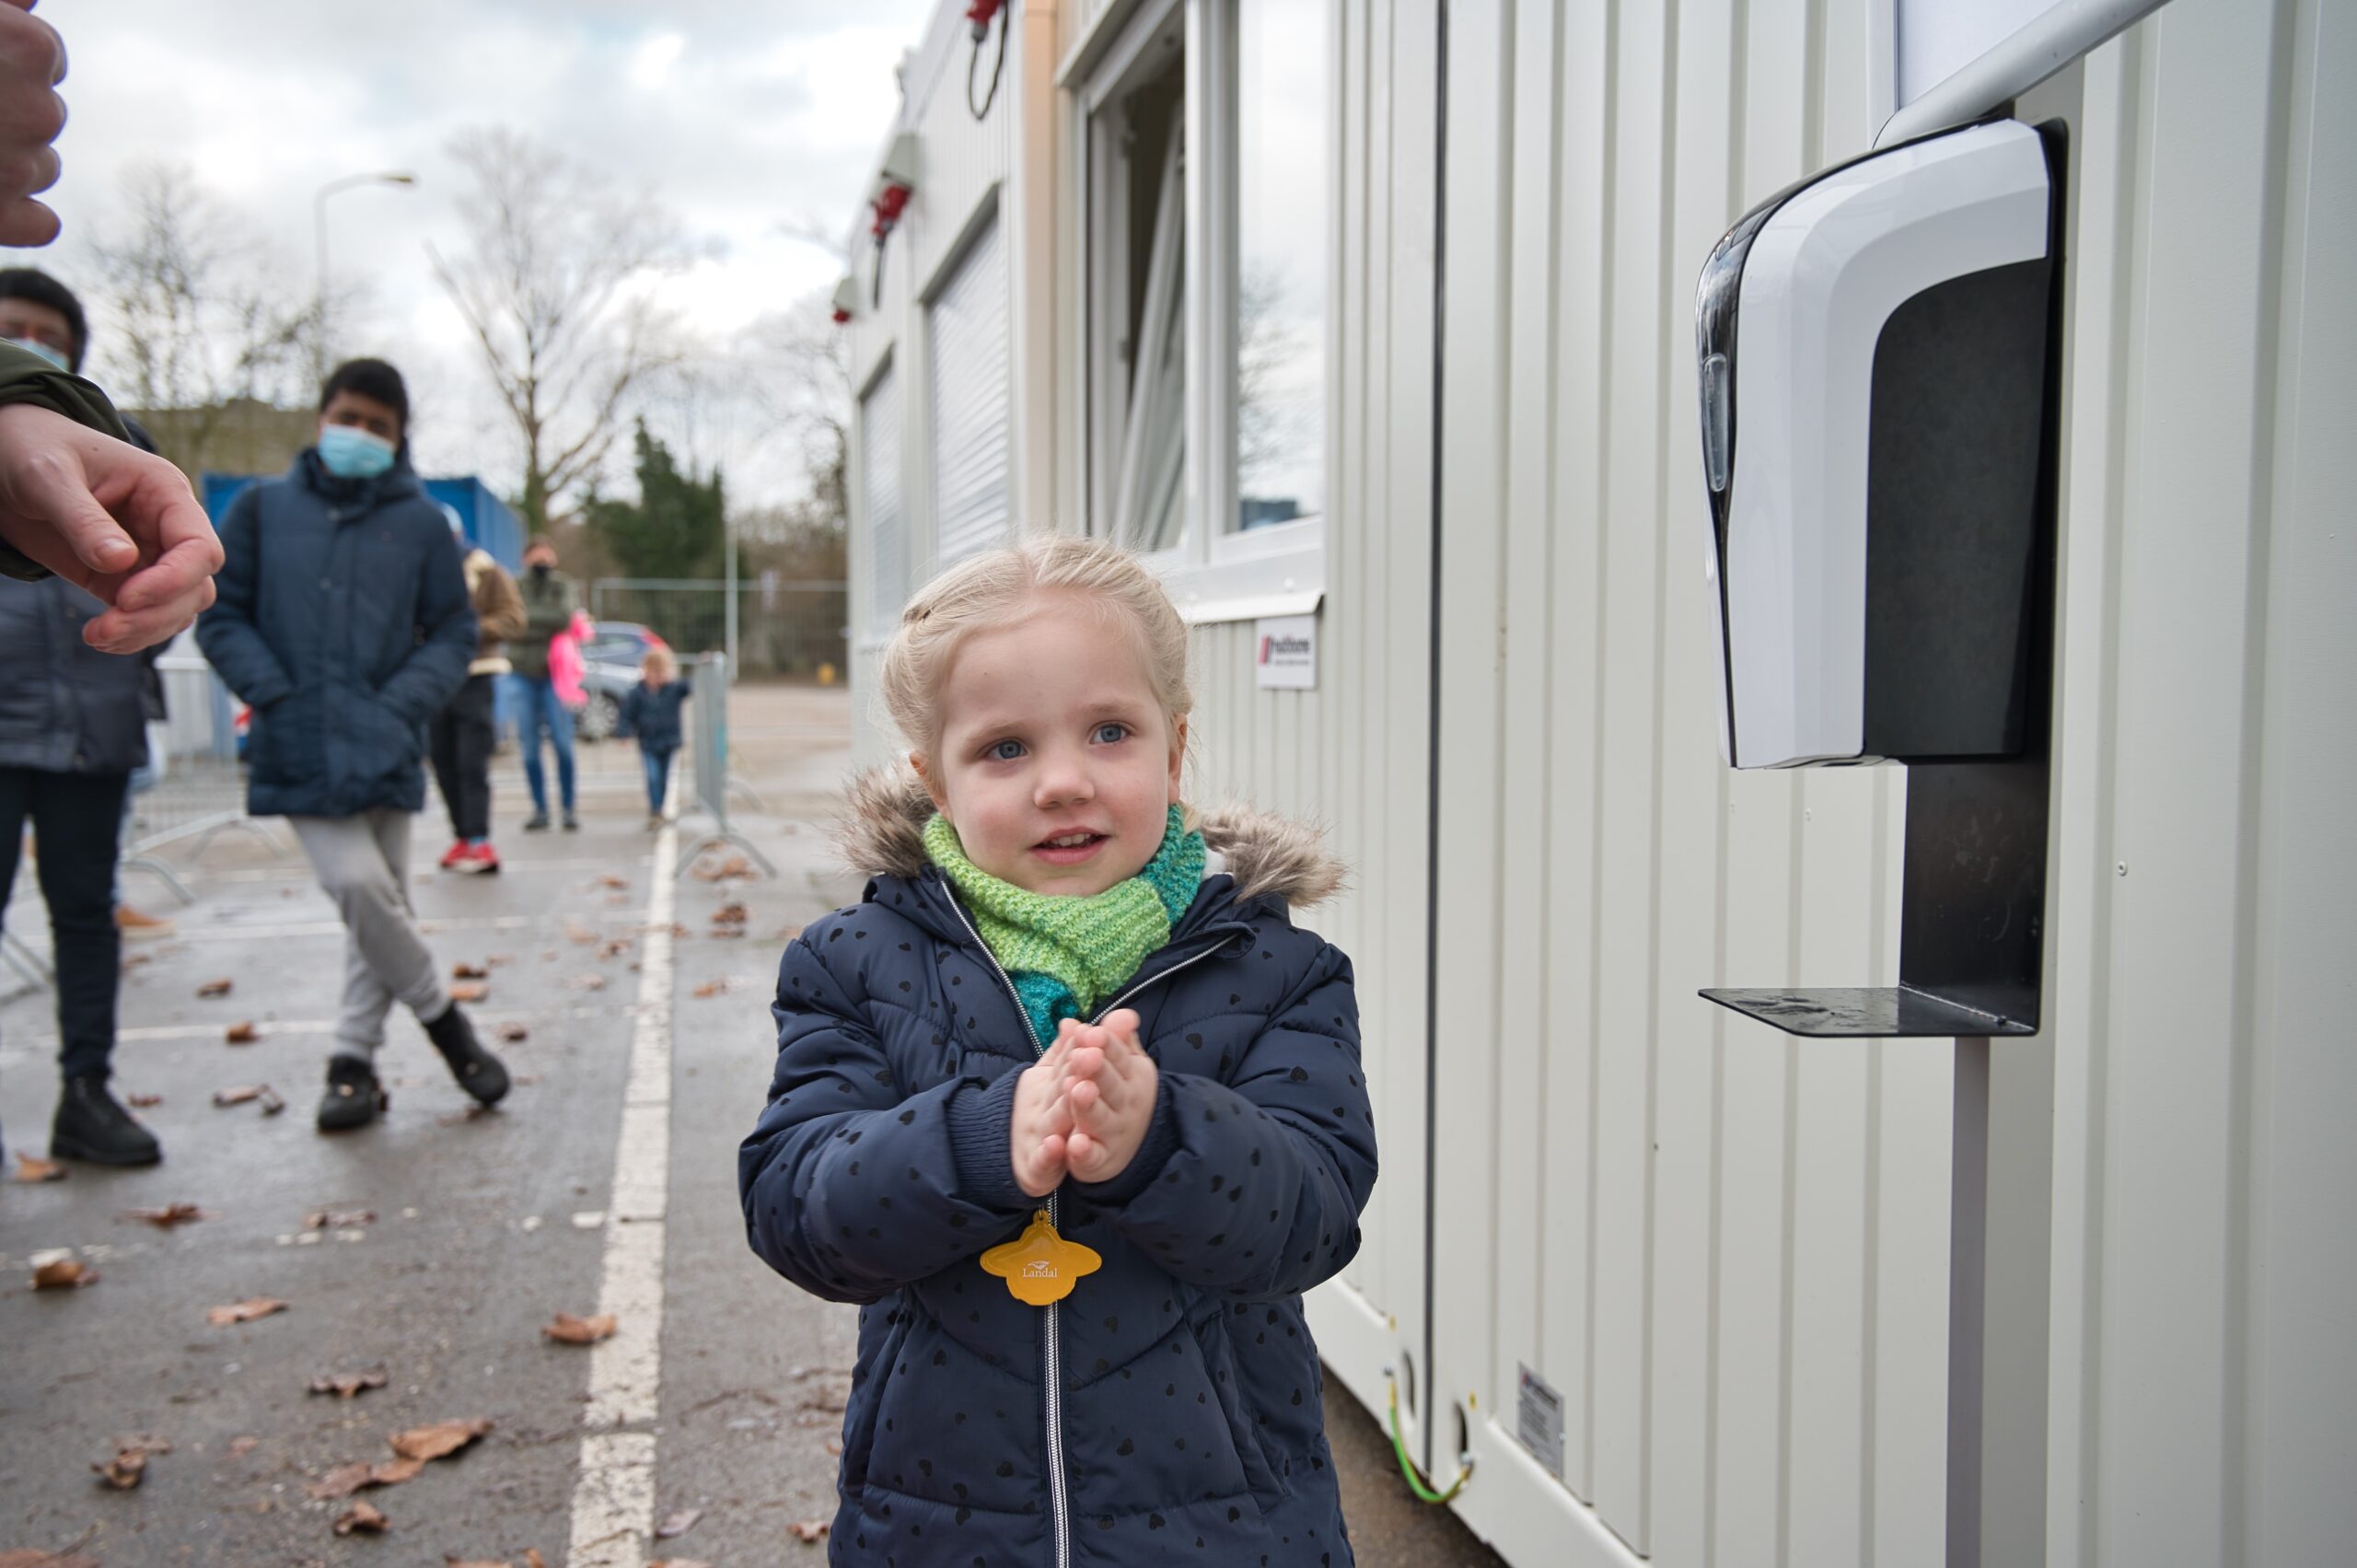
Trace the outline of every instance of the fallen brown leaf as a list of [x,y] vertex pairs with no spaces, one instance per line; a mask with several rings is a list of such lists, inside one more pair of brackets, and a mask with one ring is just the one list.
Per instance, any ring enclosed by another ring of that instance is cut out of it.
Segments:
[[512,964],[515,960],[514,956],[509,954],[491,954],[484,960],[487,967],[495,968]]
[[737,854],[716,863],[707,862],[698,865],[694,873],[699,879],[708,882],[716,882],[731,879],[751,879],[753,872],[746,857]]
[[610,958],[629,950],[633,944],[633,938],[626,935],[610,937],[601,944],[598,956],[602,960]]
[[257,1027],[251,1020],[233,1024],[225,1032],[225,1042],[231,1044],[248,1044],[255,1042],[260,1038]]
[[305,1489],[312,1500],[331,1500],[346,1496],[375,1483],[372,1468],[367,1462],[354,1462],[335,1467]]
[[151,1109],[160,1106],[164,1101],[162,1096],[157,1094],[130,1094],[125,1097],[126,1105],[134,1109]]
[[578,1345],[590,1344],[610,1337],[617,1330],[618,1319],[613,1314],[602,1314],[585,1318],[559,1311],[552,1325],[544,1327],[541,1331],[545,1337],[557,1342]]
[[706,981],[696,986],[693,993],[696,998],[706,999],[726,993],[728,988],[728,982],[726,977]]
[[475,1121],[496,1114],[493,1108],[471,1101],[461,1109],[436,1117],[437,1126],[457,1126],[469,1124]]
[[497,1031],[497,1039],[504,1043],[517,1043],[528,1040],[529,1031],[522,1023],[509,1022],[500,1026]]
[[233,1086],[215,1091],[211,1101],[216,1108],[226,1108],[252,1101],[260,1098],[265,1086],[253,1085]]
[[607,889],[626,889],[629,886],[627,879],[609,874],[599,877],[599,884]]
[[588,991],[600,991],[607,986],[607,978],[602,974],[593,972],[575,977],[574,983],[577,988]]
[[371,1485],[393,1485],[401,1483],[412,1479],[424,1469],[426,1460],[422,1458],[405,1458],[379,1463],[373,1468],[370,1477]]
[[826,1538],[830,1530],[830,1521],[821,1520],[807,1520],[794,1523],[789,1526],[790,1532],[798,1539],[807,1543],[817,1542]]
[[528,1549],[519,1568],[546,1568],[545,1561],[536,1549]]
[[20,1183],[32,1184],[65,1179],[69,1173],[66,1167],[61,1164],[29,1155],[20,1151],[17,1156],[17,1167],[13,1179]]
[[487,999],[490,993],[489,985],[481,981],[459,981],[449,986],[449,997],[455,1003],[479,1004]]
[[656,1528],[653,1539],[659,1540],[673,1539],[687,1533],[702,1516],[702,1510],[699,1508],[689,1508],[676,1511],[666,1517]]
[[288,1304],[281,1299],[266,1298],[250,1298],[239,1303],[209,1308],[206,1315],[208,1322],[214,1326],[228,1326],[254,1320],[284,1310]]
[[285,1102],[269,1085],[262,1085],[259,1099],[260,1109],[264,1116],[275,1116],[285,1110]]
[[440,1423],[402,1432],[391,1437],[389,1442],[395,1452],[405,1458],[428,1460],[441,1458],[463,1448],[493,1429],[493,1423],[488,1419],[473,1418]]
[[385,1515],[365,1501],[355,1501],[352,1508],[335,1520],[332,1528],[337,1536],[343,1537],[357,1533],[381,1534],[389,1529],[389,1521]]
[[824,1444],[824,1450],[830,1456],[839,1457],[843,1449],[840,1438],[830,1437]]
[[675,940],[685,940],[691,939],[693,935],[692,930],[683,923],[676,923],[671,926],[671,935]]
[[710,919],[713,925],[744,925],[749,918],[749,912],[742,902],[730,902],[714,911]]
[[99,1560],[68,1550],[57,1552],[28,1549],[0,1551],[0,1568],[101,1568]]
[[564,935],[571,941],[578,945],[593,945],[600,939],[598,932],[581,924],[577,922],[568,919],[564,925]]
[[233,990],[234,982],[232,979],[224,977],[208,981],[197,986],[196,995],[203,1000],[228,996]]
[[378,1217],[374,1210],[362,1209],[347,1211],[314,1210],[306,1214],[303,1224],[306,1230],[354,1228],[373,1224]]
[[311,1394],[331,1394],[347,1400],[354,1399],[364,1391],[387,1386],[389,1375],[380,1369],[367,1372],[314,1376],[308,1387]]
[[33,1255],[33,1285],[36,1290],[80,1288],[97,1283],[99,1277],[99,1272],[62,1252]]
[[228,1452],[232,1458],[242,1458],[259,1446],[260,1438],[250,1435],[241,1435],[233,1439],[228,1446]]
[[116,1437],[114,1456],[107,1461],[92,1463],[91,1468],[108,1484],[119,1490],[130,1490],[140,1485],[147,1458],[152,1455],[169,1454],[173,1444],[168,1439],[143,1433]]
[[461,959],[453,965],[452,979],[462,981],[489,979],[489,971],[487,967]]
[[123,1218],[145,1221],[165,1229],[212,1217],[211,1214],[190,1202],[174,1202],[163,1208],[143,1207],[124,1212]]

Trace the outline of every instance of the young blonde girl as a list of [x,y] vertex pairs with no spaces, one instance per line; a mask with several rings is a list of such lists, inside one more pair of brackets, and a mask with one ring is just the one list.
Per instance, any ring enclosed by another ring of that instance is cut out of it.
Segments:
[[647,825],[650,830],[662,827],[673,759],[683,741],[682,706],[691,692],[688,683],[679,679],[676,657],[666,645],[655,644],[643,655],[641,679],[626,695],[615,729],[616,738],[635,738],[641,756],[650,808]]
[[1245,810],[1197,816],[1179,796],[1189,717],[1185,627],[1153,577],[1128,556],[1094,540],[1042,538],[959,563],[913,598],[880,665],[882,701],[910,747],[907,766],[857,782],[848,847],[872,878],[862,902],[808,926],[784,955],[774,1006],[780,1047],[767,1108],[739,1153],[740,1190],[753,1249],[783,1275],[821,1296],[863,1304],[829,1561],[883,1568],[1196,1564],[1330,1568],[1352,1562],[1321,1422],[1319,1368],[1300,1297],[1352,1258],[1377,1165],[1348,959],[1287,915],[1332,893],[1340,875],[1307,832]]

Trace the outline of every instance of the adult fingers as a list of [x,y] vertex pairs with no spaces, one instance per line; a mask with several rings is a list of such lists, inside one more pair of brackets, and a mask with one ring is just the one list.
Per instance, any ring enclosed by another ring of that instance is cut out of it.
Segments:
[[136,568],[141,553],[132,538],[93,494],[76,447],[61,443],[42,446],[17,457],[11,469],[8,498],[14,508],[32,524],[46,524],[83,569],[75,580],[126,574]]
[[209,575],[201,578],[187,595],[131,612],[115,607],[85,623],[84,638],[88,646],[111,654],[128,654],[165,642],[179,634],[215,601],[215,587]]
[[32,249],[45,246],[55,240],[62,229],[62,224],[54,212],[41,203],[26,196],[12,200],[0,200],[0,246],[20,249]]

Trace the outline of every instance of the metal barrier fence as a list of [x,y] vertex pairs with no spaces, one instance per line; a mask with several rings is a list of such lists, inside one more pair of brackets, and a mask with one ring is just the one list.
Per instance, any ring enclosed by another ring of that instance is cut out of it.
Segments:
[[[845,668],[847,606],[845,585],[840,582],[777,581],[758,577],[737,584],[735,659],[739,675],[818,676],[825,666],[840,672]],[[729,653],[728,587],[721,580],[602,578],[589,584],[589,610],[597,621],[631,621],[649,627],[681,654]]]
[[231,830],[253,833],[281,852],[284,847],[274,834],[246,815],[244,769],[238,759],[233,698],[200,655],[175,653],[158,659],[168,719],[148,727],[155,784],[132,796],[130,824],[123,842],[124,867],[150,872],[164,880],[184,905],[194,900],[174,867],[157,855],[160,849],[192,839],[199,840],[193,854],[201,855],[215,835]]
[[728,664],[725,654],[709,654],[682,660],[691,687],[689,705],[691,780],[697,808],[713,818],[713,829],[679,859],[679,870],[684,875],[707,850],[726,844],[740,851],[767,876],[775,876],[775,866],[755,845],[729,825],[731,792],[748,796],[759,808],[761,800],[729,771],[728,722]]

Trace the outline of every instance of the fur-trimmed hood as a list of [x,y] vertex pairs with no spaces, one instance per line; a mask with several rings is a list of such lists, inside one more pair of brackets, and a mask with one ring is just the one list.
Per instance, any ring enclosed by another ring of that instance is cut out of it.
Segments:
[[[1206,811],[1189,810],[1191,824],[1201,831],[1214,860],[1213,869],[1232,876],[1240,902],[1269,896],[1298,910],[1330,899],[1344,884],[1346,868],[1326,851],[1317,829],[1250,807],[1230,805]],[[888,875],[914,879],[929,863],[922,843],[923,830],[936,809],[922,781],[904,764],[892,764],[861,771],[849,783],[846,806],[837,824],[837,851],[847,868],[862,876]]]

